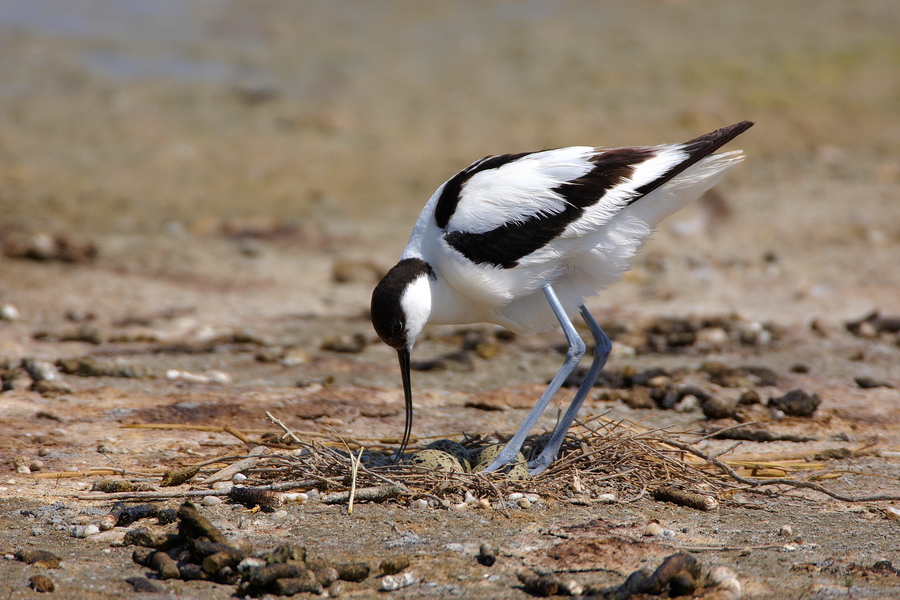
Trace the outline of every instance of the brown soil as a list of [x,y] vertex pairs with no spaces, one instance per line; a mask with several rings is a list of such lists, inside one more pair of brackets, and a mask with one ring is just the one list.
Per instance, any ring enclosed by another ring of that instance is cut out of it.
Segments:
[[[133,594],[125,578],[148,572],[131,561],[131,548],[71,537],[71,526],[94,522],[112,506],[108,499],[80,500],[96,476],[39,477],[52,472],[169,467],[247,450],[228,433],[122,428],[128,423],[180,423],[274,430],[263,414],[270,410],[295,429],[362,438],[396,436],[403,426],[402,401],[393,351],[377,342],[365,315],[371,288],[401,250],[419,208],[440,182],[479,156],[574,144],[616,145],[676,142],[746,118],[758,123],[738,141],[748,158],[719,188],[721,196],[685,210],[665,223],[621,283],[588,304],[601,322],[629,327],[609,366],[695,371],[706,361],[768,367],[778,375],[775,385],[755,386],[765,400],[799,387],[823,398],[814,417],[767,422],[770,431],[815,436],[812,442],[745,442],[723,457],[778,461],[846,448],[855,454],[823,462],[841,477],[820,483],[844,495],[900,494],[900,348],[896,332],[869,327],[854,335],[843,324],[878,308],[886,316],[900,314],[900,39],[900,5],[890,0],[752,3],[310,3],[172,2],[97,2],[70,9],[47,3],[11,1],[0,13],[0,302],[17,308],[18,318],[0,322],[0,369],[9,366],[11,389],[0,393],[0,550],[47,549],[64,559],[61,569],[44,570],[13,560],[0,561],[0,598],[37,597],[26,585],[33,574],[50,574],[60,598],[119,598]],[[900,568],[897,521],[886,518],[892,502],[841,502],[817,493],[782,490],[782,495],[737,494],[711,513],[654,501],[582,506],[548,498],[526,510],[411,508],[407,499],[358,505],[353,515],[313,501],[276,516],[226,504],[201,509],[229,535],[248,537],[261,549],[294,542],[316,553],[376,564],[386,555],[407,553],[421,582],[392,597],[528,597],[515,576],[523,568],[579,569],[579,581],[609,585],[683,547],[706,565],[722,564],[736,572],[747,598],[900,598],[900,577],[880,560]],[[497,355],[415,374],[417,434],[512,432],[559,363],[559,334],[499,342]],[[747,323],[771,323],[771,342],[694,344],[677,352],[631,353],[635,332],[653,316],[706,317],[737,313]],[[633,408],[600,394],[584,410],[683,432],[708,424],[702,413]],[[63,389],[36,391],[19,365],[25,357],[50,362],[86,357],[120,371],[101,376],[62,375]],[[592,541],[614,532],[636,541],[654,519],[675,535],[608,556]],[[436,328],[416,348],[417,359],[432,358],[460,348],[456,328]],[[229,598],[235,586],[165,581],[162,588],[188,598]],[[493,568],[474,560],[482,540],[502,549]],[[229,377],[217,383],[166,377],[169,370]],[[372,579],[345,587],[348,597],[375,596]],[[30,475],[16,472],[16,458],[44,463]],[[726,451],[734,441],[709,440],[705,452]],[[411,530],[422,542],[386,548]],[[858,376],[896,386],[862,388]],[[551,427],[556,413],[550,409],[538,427]],[[360,346],[355,353],[326,350],[340,345]]]

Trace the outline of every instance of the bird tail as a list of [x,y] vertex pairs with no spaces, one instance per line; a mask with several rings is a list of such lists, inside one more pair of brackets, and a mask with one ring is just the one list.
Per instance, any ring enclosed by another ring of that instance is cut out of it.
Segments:
[[619,213],[615,219],[626,219],[630,217],[636,217],[654,228],[665,218],[683,208],[722,180],[729,171],[743,160],[744,156],[740,150],[705,157],[660,187],[642,197]]

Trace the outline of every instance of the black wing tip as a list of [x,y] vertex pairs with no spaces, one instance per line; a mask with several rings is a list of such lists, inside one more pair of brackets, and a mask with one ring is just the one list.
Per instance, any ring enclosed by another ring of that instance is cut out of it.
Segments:
[[707,154],[713,152],[720,147],[726,144],[755,125],[755,121],[746,120],[718,129],[710,133],[700,136],[689,141],[684,144],[686,146],[701,145],[706,146],[705,150]]

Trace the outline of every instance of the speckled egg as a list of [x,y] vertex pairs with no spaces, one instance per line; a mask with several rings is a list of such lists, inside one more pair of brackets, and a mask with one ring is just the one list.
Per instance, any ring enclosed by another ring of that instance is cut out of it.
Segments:
[[412,455],[410,459],[410,464],[432,470],[437,470],[456,473],[461,473],[465,472],[459,461],[452,455],[441,450],[433,449],[424,449]]
[[[503,449],[506,444],[495,444],[482,449],[478,455],[476,464],[471,472],[478,472],[482,471],[493,462]],[[530,479],[527,462],[521,451],[517,456],[516,462],[509,467],[506,474],[509,479],[518,480]]]
[[461,444],[453,440],[445,439],[439,439],[429,444],[425,449],[433,449],[445,452],[456,458],[466,473],[472,472],[472,459],[469,451]]

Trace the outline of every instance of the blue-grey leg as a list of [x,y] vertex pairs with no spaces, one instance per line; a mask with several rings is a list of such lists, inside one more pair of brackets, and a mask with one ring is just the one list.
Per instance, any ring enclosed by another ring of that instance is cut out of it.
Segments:
[[528,464],[531,475],[540,473],[556,460],[560,448],[572,423],[606,363],[611,352],[612,346],[609,339],[583,304],[580,308],[581,314],[595,340],[595,348],[593,361],[575,396],[562,419],[558,424],[549,441],[539,456]]
[[515,461],[517,455],[525,439],[555,394],[577,365],[585,352],[585,345],[565,312],[554,291],[550,285],[545,285],[543,290],[563,330],[569,345],[565,361],[560,369],[516,433],[497,457],[484,471],[493,471]]

